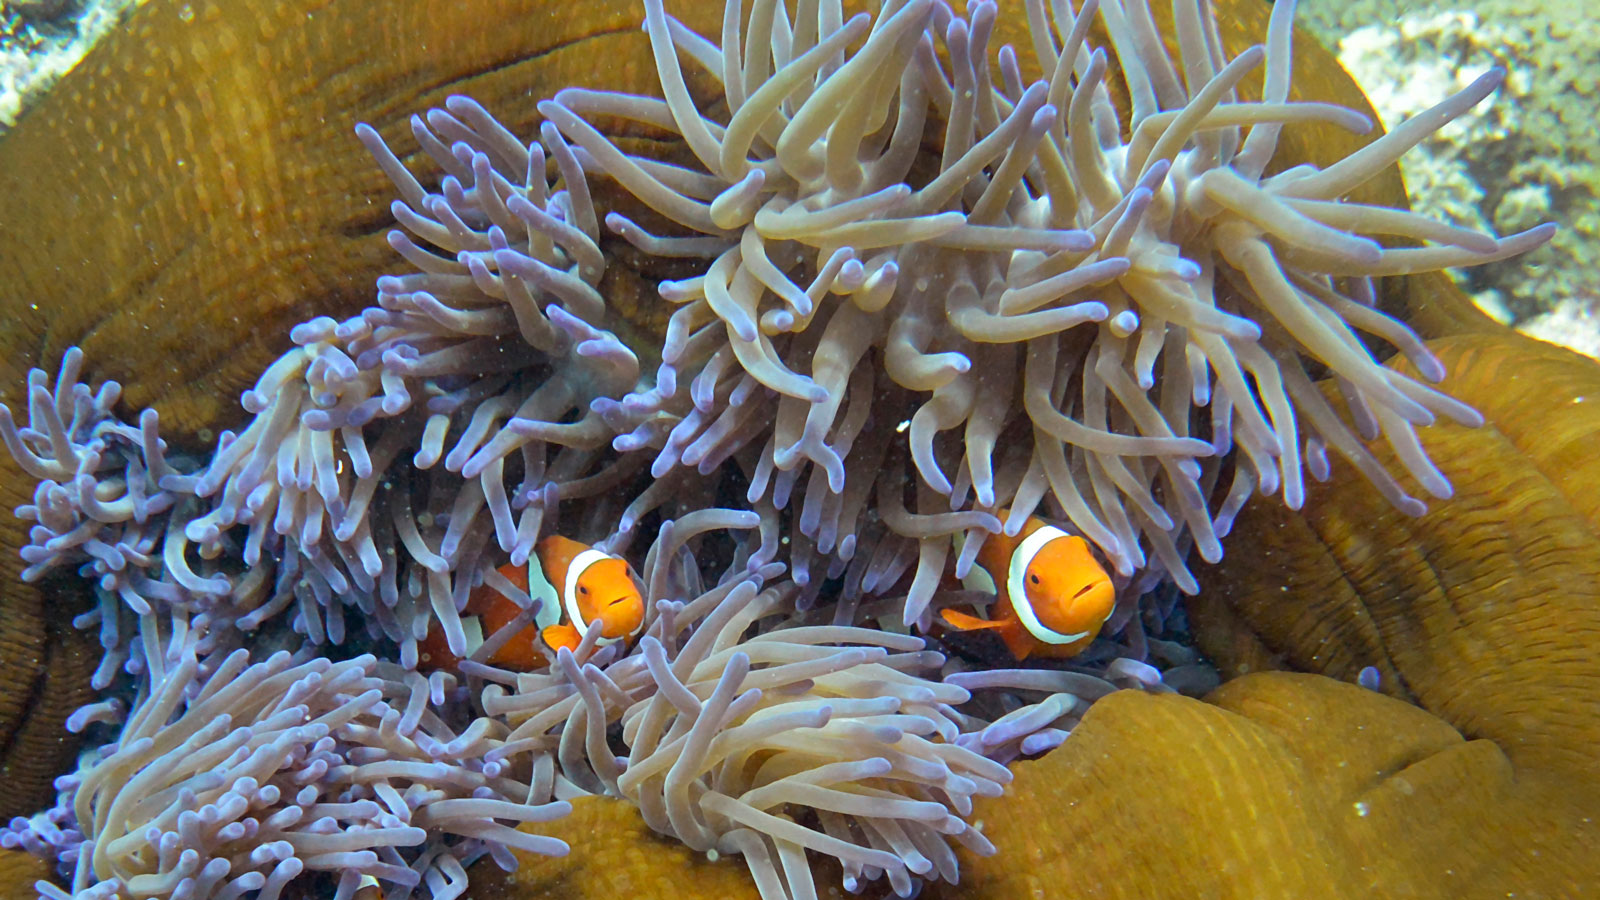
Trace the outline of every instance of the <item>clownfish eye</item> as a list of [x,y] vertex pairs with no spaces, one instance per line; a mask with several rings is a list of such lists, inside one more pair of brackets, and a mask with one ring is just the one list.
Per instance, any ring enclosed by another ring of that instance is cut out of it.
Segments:
[[1030,579],[1031,583],[1035,584],[1039,584],[1041,580],[1040,579],[1037,573],[1030,573]]
[[579,594],[588,594],[588,588],[585,586],[580,584],[578,587]]

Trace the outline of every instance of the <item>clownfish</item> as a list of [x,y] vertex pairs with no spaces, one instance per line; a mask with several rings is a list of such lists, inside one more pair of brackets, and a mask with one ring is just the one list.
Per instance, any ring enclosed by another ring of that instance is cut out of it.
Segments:
[[959,631],[994,630],[1018,661],[1033,655],[1060,659],[1078,654],[1089,645],[1113,610],[1116,592],[1110,576],[1083,539],[1030,516],[1019,535],[989,534],[975,558],[976,567],[990,578],[997,597],[987,619],[948,609],[941,611],[942,623]]
[[[575,650],[591,627],[600,629],[599,645],[631,640],[641,630],[646,606],[624,559],[564,537],[552,536],[539,541],[526,566],[508,564],[497,568],[500,574],[541,603],[533,625],[516,633],[485,660],[487,664],[524,672],[545,665],[547,660],[537,645],[539,640],[553,652],[562,647]],[[469,654],[517,616],[522,610],[501,592],[484,583],[472,591],[462,614],[463,627],[467,633]],[[453,669],[460,660],[449,649],[440,624],[434,622],[420,647],[419,669]]]

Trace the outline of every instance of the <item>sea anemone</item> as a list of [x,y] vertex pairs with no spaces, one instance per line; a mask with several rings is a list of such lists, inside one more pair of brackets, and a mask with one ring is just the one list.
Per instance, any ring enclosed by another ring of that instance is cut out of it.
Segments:
[[412,120],[417,139],[447,171],[440,194],[427,194],[369,127],[356,130],[402,193],[392,207],[396,219],[435,250],[423,251],[402,231],[391,232],[390,244],[421,271],[378,280],[378,305],[342,323],[322,316],[293,329],[294,348],[267,369],[241,402],[255,419],[238,434],[224,434],[208,466],[184,486],[209,503],[209,510],[183,524],[184,538],[215,549],[232,529],[243,528],[241,558],[250,567],[277,558],[279,589],[250,617],[250,626],[287,608],[314,643],[344,641],[344,606],[358,607],[368,631],[398,643],[405,666],[416,666],[417,643],[438,620],[454,654],[467,655],[458,612],[479,579],[491,539],[516,562],[524,562],[558,501],[600,494],[630,471],[595,461],[615,433],[591,410],[592,400],[633,388],[639,367],[632,351],[598,326],[605,308],[595,288],[604,266],[583,174],[558,138],[551,143],[562,190],[545,182],[545,149],[519,143],[473,102],[455,97],[449,107]]
[[[588,170],[606,173],[660,218],[663,234],[613,212],[605,224],[649,255],[706,259],[704,274],[660,284],[661,297],[674,304],[655,381],[621,402],[648,417],[639,432],[662,435],[652,474],[739,458],[749,474],[748,500],[784,507],[797,496],[797,532],[846,561],[870,523],[869,497],[890,533],[918,541],[919,565],[904,619],[920,623],[957,531],[969,534],[959,573],[1004,508],[1010,534],[1049,496],[1059,516],[1098,545],[1125,578],[1150,565],[1193,593],[1187,547],[1214,562],[1232,517],[1251,492],[1278,492],[1292,508],[1303,501],[1303,469],[1322,477],[1331,446],[1408,513],[1423,509],[1360,443],[1382,434],[1423,489],[1446,498],[1450,487],[1426,458],[1412,430],[1442,415],[1470,425],[1480,417],[1427,385],[1381,366],[1359,333],[1393,344],[1432,382],[1444,373],[1409,329],[1374,307],[1373,277],[1502,259],[1547,240],[1549,226],[1498,240],[1399,210],[1342,202],[1342,197],[1497,86],[1499,69],[1324,171],[1301,165],[1267,177],[1280,129],[1314,121],[1362,131],[1371,123],[1342,106],[1289,102],[1292,2],[1275,4],[1267,44],[1227,58],[1205,4],[1176,4],[1178,58],[1169,57],[1145,3],[1025,3],[1040,81],[1024,85],[1018,55],[1007,46],[989,61],[996,4],[975,1],[964,18],[932,0],[899,0],[847,19],[836,1],[782,6],[727,4],[720,46],[676,22],[657,0],[644,3],[663,99],[569,88],[539,106]],[[694,156],[680,166],[627,154],[594,124],[617,117],[672,132]],[[1096,18],[1108,35],[1132,109],[1125,123],[1112,103],[1110,57],[1088,37]],[[716,105],[692,97],[686,64],[721,83]],[[1323,369],[1336,379],[1348,410],[1342,417],[1311,381]],[[1236,87],[1257,67],[1266,70],[1262,99],[1241,101]],[[1243,454],[1214,510],[1209,499],[1236,447]],[[1387,248],[1368,235],[1386,235],[1423,246]],[[909,464],[915,511],[900,496]]]
[[[652,616],[640,645],[624,657],[586,642],[576,653],[563,649],[549,672],[514,675],[475,665],[468,670],[495,681],[484,690],[483,707],[512,727],[484,759],[513,762],[534,753],[535,785],[561,798],[603,793],[636,804],[649,826],[702,852],[743,856],[765,900],[817,896],[806,851],[837,858],[849,891],[884,877],[900,896],[910,896],[918,879],[958,880],[955,844],[982,855],[995,849],[969,821],[974,797],[999,795],[1012,774],[965,737],[990,724],[955,711],[971,697],[965,688],[935,680],[946,659],[915,636],[847,624],[819,624],[795,607],[800,590],[777,563],[763,562],[759,536],[742,538],[729,564],[689,551],[713,532],[757,527],[756,516],[731,510],[701,510],[663,527],[644,574]],[[1031,725],[1012,726],[1018,742],[1057,723],[1048,716]],[[1093,682],[1092,698],[1113,689],[1104,681],[1082,675],[1074,688]],[[1071,710],[1078,699],[1065,695],[1050,702]]]
[[[34,368],[28,374],[28,425],[19,429],[9,408],[0,403],[0,438],[26,474],[37,479],[32,503],[17,507],[16,515],[34,524],[22,549],[24,581],[39,581],[59,569],[72,568],[95,585],[97,602],[74,621],[78,627],[98,626],[103,655],[91,683],[98,689],[108,688],[120,667],[135,675],[144,672],[147,652],[162,652],[136,640],[139,632],[176,631],[200,635],[194,650],[203,656],[225,647],[238,624],[267,594],[266,569],[241,575],[233,560],[193,554],[180,526],[197,506],[184,489],[185,480],[158,434],[158,414],[146,408],[134,424],[119,419],[114,410],[122,390],[116,381],[106,381],[93,388],[79,381],[84,354],[74,346],[64,353],[53,387],[45,370]],[[68,720],[74,730],[111,711],[108,705]]]
[[[931,0],[904,0],[845,20],[837,2],[726,8],[721,47],[690,32],[651,0],[645,14],[664,100],[571,88],[542,103],[541,140],[525,144],[464,96],[411,121],[416,143],[447,174],[430,193],[370,127],[356,131],[399,190],[389,242],[414,271],[379,279],[378,304],[343,322],[321,317],[293,329],[294,344],[241,399],[253,422],[223,439],[204,470],[160,483],[204,500],[177,532],[207,560],[236,539],[245,565],[280,559],[272,589],[257,584],[240,608],[246,629],[284,610],[314,642],[342,642],[348,605],[370,633],[399,643],[405,666],[435,620],[458,657],[467,647],[458,612],[501,554],[521,563],[562,500],[594,497],[586,516],[621,547],[652,510],[675,516],[735,491],[789,540],[786,557],[808,603],[833,576],[865,594],[887,591],[915,563],[902,621],[927,626],[929,601],[950,563],[964,576],[988,533],[1016,533],[1041,510],[1092,540],[1124,582],[1170,578],[1191,593],[1188,550],[1215,561],[1233,517],[1250,494],[1279,492],[1290,507],[1303,502],[1303,472],[1326,475],[1329,448],[1350,460],[1403,510],[1423,509],[1361,443],[1382,434],[1423,489],[1449,496],[1413,431],[1441,415],[1474,425],[1479,416],[1426,384],[1380,365],[1361,333],[1399,349],[1429,381],[1444,374],[1414,334],[1375,306],[1374,276],[1503,258],[1546,239],[1544,226],[1502,240],[1341,197],[1496,86],[1498,71],[1324,171],[1301,165],[1267,177],[1279,130],[1312,121],[1363,131],[1368,120],[1344,107],[1287,101],[1292,3],[1276,4],[1267,43],[1227,60],[1205,7],[1179,4],[1177,60],[1169,57],[1143,4],[1027,5],[1034,61],[1047,77],[1024,87],[1016,52],[989,53],[997,7],[978,1],[964,17]],[[673,312],[652,338],[652,311],[617,307],[602,292],[601,221],[645,257],[695,266],[699,274],[658,284]],[[695,159],[688,166],[627,155],[593,123],[619,118],[676,135]],[[698,111],[683,65],[699,66],[722,86],[717,115]],[[1131,106],[1126,124],[1117,114],[1108,53],[1089,38],[1096,21],[1109,35]],[[588,178],[614,179],[640,213],[597,210]],[[1264,66],[1264,99],[1240,101],[1237,84]],[[1325,370],[1341,390],[1343,413],[1311,381]],[[1384,248],[1369,233],[1424,246]]]
[[[1370,123],[1344,107],[1289,101],[1292,1],[1275,3],[1267,43],[1227,58],[1206,3],[1176,3],[1177,57],[1170,56],[1144,2],[1025,3],[1038,82],[1009,47],[989,54],[998,7],[979,0],[962,16],[935,0],[895,0],[847,20],[838,1],[727,3],[719,45],[644,2],[662,99],[571,88],[542,103],[540,140],[525,144],[466,97],[412,119],[413,139],[446,174],[430,192],[370,127],[356,132],[400,192],[390,244],[412,271],[379,279],[377,305],[343,321],[312,319],[240,400],[252,419],[199,467],[166,456],[152,411],[130,424],[115,416],[116,387],[78,385],[81,354],[69,350],[53,393],[42,370],[30,374],[28,428],[0,406],[0,439],[37,480],[27,578],[70,564],[95,580],[106,686],[120,665],[134,686],[74,716],[76,726],[125,720],[120,735],[61,783],[66,805],[6,837],[70,862],[79,897],[271,897],[304,871],[325,872],[343,900],[373,876],[398,900],[420,885],[438,900],[461,892],[463,859],[560,848],[496,821],[538,821],[561,810],[548,800],[603,793],[635,802],[651,826],[702,851],[742,854],[768,900],[815,895],[806,850],[837,857],[849,887],[882,875],[903,895],[930,878],[956,879],[954,846],[990,850],[970,818],[973,797],[996,794],[1010,776],[1000,763],[1059,744],[1091,701],[1117,684],[1168,689],[1143,658],[1149,638],[1128,602],[1104,632],[1130,642],[1084,658],[1105,673],[951,672],[920,635],[935,608],[975,599],[942,583],[970,569],[984,537],[1045,514],[1094,542],[1132,596],[1164,577],[1193,592],[1187,553],[1215,561],[1234,515],[1253,492],[1302,503],[1304,473],[1325,477],[1331,447],[1407,513],[1423,509],[1362,443],[1382,436],[1424,491],[1450,494],[1413,432],[1441,416],[1476,425],[1478,414],[1426,384],[1445,374],[1411,330],[1376,307],[1375,277],[1511,256],[1548,238],[1544,227],[1501,239],[1341,198],[1495,88],[1498,71],[1331,167],[1271,170],[1279,130],[1312,121],[1360,131]],[[533,620],[539,601],[496,573],[502,561],[522,565],[564,510],[563,529],[620,554],[659,525],[639,568],[648,616],[638,646],[587,639],[533,674],[490,667],[487,650]],[[689,273],[657,284],[668,317],[608,297],[602,224],[642,257]],[[521,612],[474,651],[462,621],[469,595],[487,585]],[[673,136],[686,155],[675,163],[631,155],[598,127],[620,120]],[[419,675],[419,643],[437,626],[460,669]],[[351,637],[399,661],[315,659]],[[1369,343],[1403,353],[1423,380],[1383,367]],[[696,98],[686,64],[720,84],[717,103]],[[1266,72],[1261,100],[1240,100],[1238,86],[1257,67]],[[590,195],[602,175],[622,189],[610,213]],[[1338,388],[1342,413],[1311,380],[1325,373]]]
[[434,900],[458,896],[467,884],[461,855],[477,856],[475,843],[491,842],[537,853],[566,853],[564,843],[497,824],[494,819],[539,822],[566,813],[566,803],[546,804],[522,784],[473,757],[477,727],[457,736],[425,705],[429,687],[416,673],[385,678],[384,667],[370,655],[336,663],[320,657],[297,662],[285,651],[255,663],[243,649],[231,653],[204,679],[193,653],[151,673],[152,690],[136,705],[116,741],[97,752],[66,783],[79,846],[55,848],[73,866],[72,895],[42,882],[40,889],[49,898],[226,898],[253,891],[260,900],[272,900],[304,873],[325,872],[338,883],[336,898],[348,900],[364,876],[381,879],[395,898],[426,882]]

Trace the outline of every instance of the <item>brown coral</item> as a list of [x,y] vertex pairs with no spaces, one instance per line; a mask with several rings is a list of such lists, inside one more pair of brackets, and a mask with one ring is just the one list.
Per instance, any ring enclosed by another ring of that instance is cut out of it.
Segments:
[[92,636],[74,629],[59,599],[53,605],[35,605],[43,593],[33,586],[6,585],[6,606],[0,631],[0,723],[0,818],[27,815],[48,804],[54,796],[51,787],[54,778],[72,767],[80,742],[64,728],[68,716],[77,708],[97,698],[88,684],[100,652]]
[[1478,431],[1443,426],[1427,436],[1425,444],[1457,486],[1457,498],[1416,519],[1394,513],[1366,492],[1351,489],[1352,473],[1336,468],[1333,481],[1315,488],[1302,514],[1258,504],[1241,519],[1242,536],[1224,562],[1207,575],[1206,590],[1192,608],[1210,654],[1232,671],[1282,665],[1352,680],[1364,666],[1376,666],[1385,691],[1431,710],[1470,736],[1491,738],[1519,765],[1593,776],[1592,748],[1600,737],[1600,657],[1600,504],[1593,487],[1600,479],[1600,460],[1592,452],[1600,424],[1600,366],[1567,351],[1508,334],[1456,336],[1431,344],[1454,373],[1447,387],[1484,413],[1490,424]]
[[1567,783],[1526,768],[1489,740],[1467,740],[1436,716],[1362,688],[1313,675],[1269,673],[1237,678],[1201,702],[1170,695],[1118,693],[1097,703],[1067,743],[1041,760],[1018,765],[1013,795],[988,803],[987,832],[1004,851],[992,859],[972,862],[962,886],[937,896],[976,898],[1055,896],[1066,885],[1072,896],[1141,898],[1406,897],[1578,896],[1600,884],[1600,832],[1593,820],[1594,786]]
[[622,800],[596,796],[575,799],[572,814],[541,827],[544,834],[563,839],[579,850],[562,858],[543,858],[517,852],[519,870],[508,874],[494,866],[477,866],[470,871],[473,895],[481,900],[519,900],[538,897],[560,897],[569,900],[612,900],[631,897],[647,898],[689,895],[740,900],[755,900],[760,896],[743,862],[730,858],[714,861],[680,843],[652,832],[633,805]]
[[43,861],[21,850],[0,850],[0,900],[36,900],[38,895],[32,886],[34,882],[49,875],[49,866]]

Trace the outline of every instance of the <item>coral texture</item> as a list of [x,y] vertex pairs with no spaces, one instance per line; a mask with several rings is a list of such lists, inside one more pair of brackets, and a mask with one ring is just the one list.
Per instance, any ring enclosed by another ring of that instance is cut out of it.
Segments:
[[[1464,736],[1434,715],[1360,687],[1315,675],[1271,673],[1236,678],[1200,702],[1187,698],[1119,693],[1095,705],[1067,745],[1039,760],[1018,764],[1012,795],[980,804],[989,836],[1004,850],[992,858],[964,863],[964,883],[953,889],[935,889],[928,896],[952,899],[1056,896],[1060,885],[1071,885],[1069,895],[1148,900],[1202,896],[1223,898],[1393,896],[1398,897],[1583,896],[1600,884],[1600,830],[1592,816],[1599,793],[1593,783],[1515,762],[1514,748]],[[1549,631],[1528,632],[1521,646],[1533,653]]]
[[582,847],[582,851],[559,859],[518,854],[519,866],[513,873],[487,866],[473,867],[471,874],[474,896],[483,900],[520,900],[524,898],[561,897],[570,900],[613,900],[618,897],[655,897],[700,896],[730,900],[757,900],[760,896],[745,867],[736,859],[725,857],[714,860],[650,829],[631,804],[617,799],[597,796],[573,799],[571,815],[551,824],[549,834]]
[[0,850],[0,900],[37,900],[38,894],[33,887],[35,881],[49,877],[49,865],[44,860],[20,850]]
[[1493,739],[1516,764],[1594,783],[1587,748],[1600,734],[1593,698],[1600,689],[1600,667],[1593,649],[1600,637],[1596,531],[1600,528],[1600,505],[1591,486],[1600,475],[1591,447],[1600,422],[1592,399],[1600,395],[1600,373],[1592,361],[1524,337],[1448,337],[1432,344],[1454,372],[1449,388],[1484,411],[1492,425],[1480,430],[1441,428],[1427,435],[1430,448],[1459,487],[1458,499],[1419,518],[1402,517],[1343,489],[1352,473],[1340,468],[1300,514],[1260,508],[1241,518],[1241,551],[1207,575],[1207,588],[1192,606],[1205,648],[1229,673],[1283,665],[1354,680],[1363,667],[1376,666],[1383,689],[1431,710],[1467,734]]
[[1600,282],[1585,259],[1600,236],[1600,156],[1590,115],[1600,91],[1600,31],[1584,2],[1568,0],[1531,4],[1514,0],[1477,0],[1467,3],[1306,0],[1302,20],[1333,48],[1389,123],[1420,109],[1439,91],[1463,84],[1493,64],[1509,69],[1503,102],[1474,111],[1427,141],[1400,163],[1416,209],[1470,226],[1514,229],[1535,221],[1556,221],[1562,228],[1550,244],[1522,260],[1456,273],[1464,287],[1487,309],[1543,339],[1567,345],[1593,356],[1600,352],[1594,319]]

